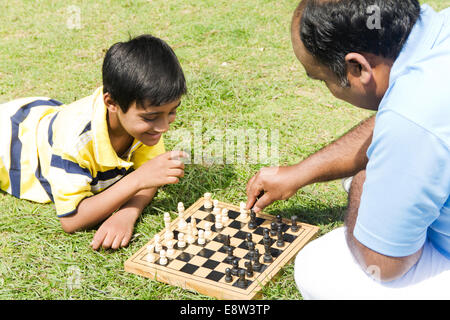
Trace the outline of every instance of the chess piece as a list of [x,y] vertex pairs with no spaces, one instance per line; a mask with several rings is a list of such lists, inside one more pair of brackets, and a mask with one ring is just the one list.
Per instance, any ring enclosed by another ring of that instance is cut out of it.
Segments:
[[190,221],[187,225],[187,234],[186,239],[187,243],[192,244],[196,241],[194,240],[196,240],[194,235],[193,234],[192,228],[192,224]]
[[276,214],[276,221],[277,227],[283,226],[282,217],[279,213],[277,216]]
[[252,277],[254,273],[253,268],[253,266],[251,260],[245,262],[245,266],[247,270],[246,271],[246,276],[248,277]]
[[256,247],[254,257],[252,258],[253,262],[253,270],[259,272],[260,272],[261,268],[262,268],[262,264],[260,262],[260,254],[258,249]]
[[212,194],[210,193],[205,193],[204,196],[204,200],[205,200],[204,204],[204,208],[205,208],[207,212],[211,212],[213,204],[211,200]]
[[170,229],[170,220],[171,222],[170,214],[167,212],[165,212],[164,215],[165,231],[164,235],[164,239],[167,240],[173,239],[174,235],[172,231]]
[[265,245],[264,243],[265,254],[264,252],[263,260],[265,263],[269,263],[273,261],[273,258],[270,252],[270,245],[266,243]]
[[204,245],[206,242],[204,234],[204,230],[200,229],[199,231],[198,229],[198,236],[197,243],[200,245]]
[[252,239],[252,232],[251,234],[250,232],[246,234],[246,242],[247,248],[249,247],[249,243],[252,242],[253,242]]
[[209,239],[211,237],[212,233],[211,228],[211,224],[210,222],[206,222],[204,226],[205,229],[204,233],[205,239]]
[[180,248],[184,248],[186,245],[186,243],[184,239],[184,233],[180,233],[178,234],[178,238],[177,247]]
[[164,266],[165,265],[168,263],[168,260],[166,256],[166,252],[165,250],[161,250],[160,253],[159,264]]
[[154,250],[154,245],[148,245],[147,248],[147,252],[146,261],[152,263],[154,262],[156,258],[155,259]]
[[174,255],[175,251],[173,248],[174,246],[174,241],[172,240],[168,240],[166,246],[167,244],[167,248],[166,253],[168,257],[172,257]]
[[240,202],[240,214],[239,218],[242,219],[246,219],[247,217],[248,211],[244,208],[246,208],[246,203],[244,202]]
[[237,276],[239,272],[240,268],[239,267],[239,261],[237,258],[232,261],[232,270],[231,268],[232,275],[233,275]]
[[299,226],[297,225],[297,221],[298,217],[294,215],[294,216],[291,217],[291,229],[293,232],[297,232],[299,230]]
[[216,230],[220,230],[223,229],[222,216],[220,210],[219,211],[216,215],[215,218],[215,228]]
[[231,239],[230,235],[226,235],[225,240],[224,238],[224,243],[225,249],[229,247],[231,247]]
[[192,232],[192,233],[194,236],[198,235],[198,230],[196,226],[196,220],[195,218],[191,218]]
[[229,218],[228,214],[228,210],[227,208],[223,208],[221,212],[222,218],[222,222],[224,225],[227,221],[228,223]]
[[233,254],[233,248],[230,246],[229,246],[226,248],[227,256],[225,259],[225,261],[229,263],[233,262],[235,258]]
[[254,256],[255,252],[255,244],[253,242],[249,242],[248,245],[249,253],[248,251],[248,255],[251,259]]
[[162,245],[160,241],[160,237],[158,234],[154,236],[154,243],[155,249],[154,249],[156,253],[159,253],[162,248]]
[[231,270],[230,268],[226,268],[225,271],[225,280],[228,284],[229,283],[232,281],[232,277]]
[[271,222],[271,226],[270,233],[271,236],[275,236],[277,233],[277,223],[275,222]]
[[181,230],[185,228],[187,224],[184,218],[184,210],[185,212],[184,204],[181,202],[179,202],[178,205],[177,209],[178,209],[179,222],[178,223],[178,228]]
[[256,214],[252,208],[250,211],[250,220],[248,224],[248,228],[251,230],[253,230],[257,228],[256,219]]
[[284,241],[283,237],[282,226],[280,226],[278,227],[277,236],[277,241],[276,243],[277,247],[283,247],[284,245]]
[[236,283],[236,285],[240,288],[246,288],[248,283],[248,280],[246,278],[246,271],[243,269],[242,268],[239,272],[239,278]]

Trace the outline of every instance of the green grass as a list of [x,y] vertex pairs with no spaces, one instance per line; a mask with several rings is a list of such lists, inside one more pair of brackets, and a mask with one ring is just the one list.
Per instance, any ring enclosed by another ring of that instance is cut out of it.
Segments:
[[[204,129],[255,129],[280,130],[279,164],[294,164],[343,134],[371,114],[334,98],[322,84],[309,80],[292,52],[289,30],[291,15],[298,0],[254,0],[240,1],[222,0],[168,1],[162,0],[140,1],[31,1],[9,1],[2,5],[0,31],[0,101],[27,96],[48,96],[68,103],[92,93],[101,83],[101,66],[104,53],[113,43],[146,32],[165,39],[174,49],[187,75],[189,93],[184,100],[172,129],[191,129],[200,120]],[[245,188],[247,180],[263,165],[259,164],[188,165],[185,178],[178,185],[162,188],[136,224],[135,233],[129,246],[117,251],[107,250],[93,251],[88,247],[96,230],[67,235],[61,229],[52,204],[41,205],[18,199],[0,192],[0,299],[210,299],[201,295],[124,272],[123,267],[125,261],[163,227],[162,212],[175,210],[177,202],[182,201],[187,208],[205,192],[210,191],[220,200],[237,203],[246,199]],[[307,186],[287,201],[274,203],[265,212],[275,214],[280,213],[287,217],[297,214],[303,222],[319,225],[321,235],[342,225],[347,199],[338,181]],[[284,268],[278,280],[265,286],[262,299],[302,299],[294,284],[292,263]],[[67,7],[77,5],[81,13],[81,29],[69,29]],[[450,0],[426,1],[438,10],[450,6]],[[80,286],[69,288],[70,279],[79,274]],[[179,143],[171,134],[165,140],[169,148]]]

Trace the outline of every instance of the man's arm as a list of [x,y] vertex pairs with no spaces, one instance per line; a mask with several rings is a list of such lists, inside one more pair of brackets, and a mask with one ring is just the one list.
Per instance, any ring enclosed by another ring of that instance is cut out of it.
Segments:
[[356,223],[365,177],[365,169],[353,177],[349,198],[349,203],[347,213],[345,218],[346,234],[346,239],[351,252],[362,268],[364,270],[377,281],[391,281],[401,277],[417,262],[421,255],[422,249],[411,255],[403,257],[390,257],[376,252],[368,248],[362,244],[354,237],[353,232]]
[[[274,201],[287,199],[294,195],[300,188],[313,183],[329,181],[354,175],[366,167],[368,160],[366,154],[368,148],[372,140],[372,136],[375,124],[375,116],[373,116],[364,121],[355,128],[334,142],[297,164],[292,166],[268,168],[263,168],[253,177],[249,181],[247,185],[247,208],[253,208],[257,212],[263,209]],[[256,199],[264,192],[261,198]]]

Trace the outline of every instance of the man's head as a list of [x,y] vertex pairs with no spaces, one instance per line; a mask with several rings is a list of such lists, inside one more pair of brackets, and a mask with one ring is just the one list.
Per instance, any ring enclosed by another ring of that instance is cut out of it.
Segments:
[[303,0],[297,8],[292,19],[291,32],[294,52],[312,78],[324,81],[335,96],[359,107],[376,110],[388,86],[390,69],[393,63],[397,58],[420,14],[420,6],[417,0]]
[[113,45],[107,52],[105,56],[102,68],[104,101],[109,113],[117,122],[123,131],[147,145],[153,145],[157,143],[162,133],[167,131],[170,123],[175,120],[175,112],[180,102],[181,98],[187,91],[184,74],[176,55],[166,42],[150,35],[142,35],[126,42],[120,42]]

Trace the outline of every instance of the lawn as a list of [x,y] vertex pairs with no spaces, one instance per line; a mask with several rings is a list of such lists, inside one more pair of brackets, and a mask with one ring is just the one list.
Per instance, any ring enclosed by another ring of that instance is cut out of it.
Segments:
[[[177,54],[186,74],[189,93],[183,100],[177,118],[165,140],[168,150],[180,145],[179,133],[201,131],[203,138],[191,151],[195,154],[200,144],[207,152],[214,141],[208,136],[214,130],[225,133],[232,130],[243,130],[247,132],[267,132],[269,137],[278,132],[279,141],[268,140],[268,145],[278,147],[279,165],[295,164],[337,138],[372,114],[335,99],[323,84],[308,79],[292,51],[289,32],[291,16],[298,0],[202,0],[180,1],[153,0],[69,1],[5,1],[0,12],[0,102],[24,96],[46,96],[68,103],[89,95],[101,84],[101,65],[105,51],[114,43],[144,33],[150,33],[167,41]],[[62,231],[52,204],[38,204],[17,199],[5,193],[0,192],[0,299],[211,299],[205,296],[124,272],[124,261],[163,228],[163,211],[176,211],[177,203],[181,201],[188,207],[206,192],[212,192],[217,199],[237,204],[246,199],[245,187],[248,180],[262,167],[269,164],[247,160],[229,163],[205,162],[187,165],[185,176],[179,184],[162,188],[137,222],[134,235],[128,247],[117,251],[107,250],[94,251],[88,246],[96,230],[67,234]],[[319,226],[321,235],[342,225],[348,198],[339,181],[306,186],[288,201],[273,203],[264,212],[286,216],[298,215],[301,221]],[[283,268],[280,278],[264,287],[262,299],[302,299],[294,283],[292,263]],[[439,10],[450,6],[450,0],[423,1]],[[212,151],[213,160],[219,160]]]

